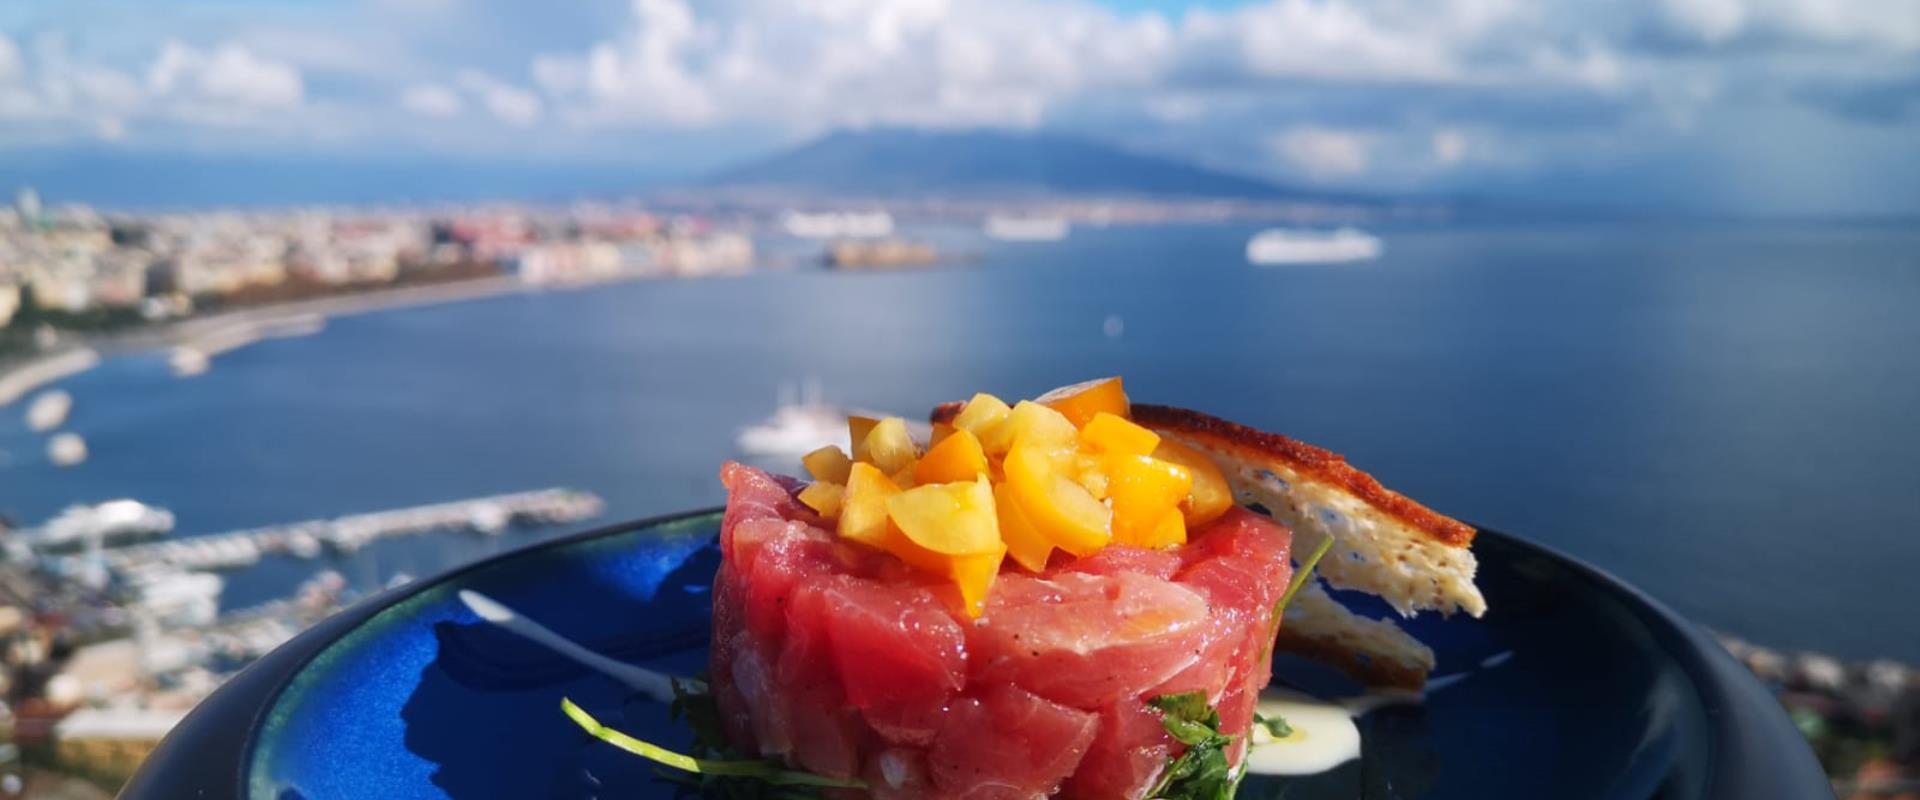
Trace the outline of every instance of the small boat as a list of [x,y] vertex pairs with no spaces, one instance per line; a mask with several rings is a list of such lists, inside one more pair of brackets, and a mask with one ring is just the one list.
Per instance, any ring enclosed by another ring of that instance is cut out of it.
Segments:
[[1354,228],[1342,228],[1331,231],[1274,228],[1261,231],[1249,239],[1246,246],[1247,261],[1257,265],[1270,265],[1355,262],[1378,258],[1384,249],[1380,238]]
[[58,434],[50,438],[47,445],[47,454],[50,462],[59,467],[71,467],[82,463],[88,458],[88,450],[85,440],[78,434],[69,432]]
[[65,422],[72,410],[72,397],[67,391],[55,389],[37,395],[27,409],[25,415],[29,430],[36,432],[43,432],[53,430]]
[[783,384],[778,388],[777,406],[773,414],[761,422],[738,429],[735,439],[736,447],[743,456],[792,459],[822,447],[831,445],[850,450],[850,436],[847,424],[848,410],[822,403],[819,382],[808,380],[799,385]]
[[1055,216],[1016,216],[995,214],[986,218],[983,231],[989,238],[1001,241],[1030,242],[1050,242],[1064,240],[1071,230],[1067,219]]
[[69,507],[36,529],[25,533],[32,544],[43,549],[77,548],[97,537],[103,544],[161,535],[171,531],[174,525],[174,516],[169,510],[148,505],[132,499],[116,499],[93,505],[77,505]]
[[884,211],[860,212],[834,212],[812,213],[789,211],[782,216],[781,225],[788,234],[796,237],[814,239],[861,238],[878,238],[890,235],[894,229],[894,221],[891,215]]
[[173,349],[169,358],[169,365],[175,377],[191,377],[205,373],[210,365],[210,360],[207,354],[201,350],[184,346],[180,346]]

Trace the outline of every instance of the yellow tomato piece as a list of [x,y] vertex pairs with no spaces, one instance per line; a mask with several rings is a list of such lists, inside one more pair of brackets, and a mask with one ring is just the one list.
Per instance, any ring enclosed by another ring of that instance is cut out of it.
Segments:
[[823,481],[818,481],[809,485],[799,493],[798,499],[805,505],[819,513],[822,517],[830,519],[839,515],[845,496],[845,487],[839,484]]
[[909,467],[917,456],[917,450],[903,419],[899,417],[889,417],[881,420],[871,428],[865,439],[865,450],[869,461],[885,473],[892,474]]
[[802,457],[802,463],[812,477],[819,481],[844,484],[848,481],[852,461],[846,453],[838,447],[829,445],[810,452]]
[[1168,511],[1154,527],[1149,541],[1145,546],[1153,548],[1166,548],[1185,544],[1187,540],[1185,520],[1181,511],[1176,508]]
[[1085,426],[1099,413],[1103,412],[1130,419],[1130,405],[1123,387],[1122,379],[1118,376],[1088,381],[1055,389],[1041,396],[1037,401],[1062,413],[1077,427]]
[[1223,473],[1210,457],[1192,448],[1164,437],[1153,453],[1153,457],[1185,467],[1192,474],[1193,484],[1182,507],[1186,517],[1186,526],[1190,530],[1218,518],[1233,506],[1234,502],[1231,489]]
[[1160,440],[1158,434],[1125,418],[1104,411],[1096,413],[1081,429],[1079,435],[1081,442],[1108,453],[1145,456],[1153,453]]
[[839,537],[884,550],[888,538],[889,520],[887,502],[889,498],[902,492],[896,484],[872,465],[864,462],[855,462],[851,468],[836,528]]
[[944,555],[968,555],[989,552],[1001,546],[991,486],[982,477],[972,481],[926,485],[903,491],[888,498],[886,504],[889,517],[908,540],[930,551]]
[[1077,431],[1073,423],[1061,413],[1041,404],[1030,401],[1021,401],[1014,406],[1004,426],[1011,434],[1012,447],[1028,446],[1049,449],[1070,449],[1076,445]]
[[1134,455],[1108,456],[1109,491],[1112,507],[1112,528],[1115,541],[1142,546],[1154,546],[1156,528],[1168,513],[1177,510],[1181,501],[1187,497],[1193,484],[1192,472],[1176,464],[1146,456]]
[[1045,450],[1031,446],[1022,446],[1010,451],[1004,466],[1008,485],[1022,513],[1041,535],[1056,546],[1077,556],[1091,555],[1110,542],[1110,510],[1064,472],[1061,463]]
[[1074,480],[1097,499],[1103,500],[1108,497],[1109,487],[1109,479],[1104,459],[1098,455],[1082,451],[1073,453],[1071,459],[1074,471]]
[[993,491],[1000,528],[1000,535],[1007,548],[1007,555],[1013,558],[1016,563],[1032,572],[1044,572],[1055,545],[1041,535],[1026,518],[1012,494],[1012,487],[1004,482],[995,486]]
[[857,462],[870,461],[866,444],[866,440],[872,429],[879,423],[878,419],[861,416],[848,416],[848,423],[851,447],[851,459]]
[[956,429],[967,430],[979,438],[987,452],[997,455],[1003,455],[1010,445],[1010,433],[1003,428],[1011,410],[1005,402],[990,394],[978,393],[965,404],[952,423]]
[[929,450],[916,464],[914,475],[915,483],[922,484],[970,481],[989,472],[988,459],[978,438],[971,431],[957,430]]
[[952,557],[949,576],[959,591],[963,607],[969,618],[978,618],[984,610],[986,600],[997,577],[1000,567],[1009,548],[1001,544],[991,552]]
[[911,463],[888,477],[896,486],[903,490],[912,488],[920,484],[915,479],[915,465]]

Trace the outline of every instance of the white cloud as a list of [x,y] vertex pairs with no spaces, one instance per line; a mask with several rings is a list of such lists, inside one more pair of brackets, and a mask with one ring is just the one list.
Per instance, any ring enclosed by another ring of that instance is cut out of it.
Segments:
[[1862,45],[1908,53],[1920,51],[1920,6],[1910,0],[1657,0],[1655,12],[1670,32],[1704,45],[1721,45],[1749,37],[1833,45]]
[[539,96],[532,92],[495,79],[476,70],[463,70],[458,77],[458,82],[462,89],[475,96],[486,110],[499,120],[516,127],[526,127],[538,123],[544,112],[544,105]]
[[455,116],[464,111],[464,102],[455,90],[436,84],[418,84],[405,89],[398,102],[404,110],[420,116],[441,118]]
[[0,32],[0,84],[4,84],[20,75],[22,68],[21,56],[18,47],[13,40],[4,34]]
[[160,98],[176,98],[188,103],[202,103],[246,110],[279,110],[298,106],[303,99],[304,87],[300,72],[290,65],[260,57],[243,45],[225,44],[206,52],[174,40],[168,40],[146,74],[146,82],[153,95]]
[[1308,126],[1293,129],[1274,137],[1271,143],[1274,152],[1297,170],[1315,179],[1351,178],[1366,172],[1369,166],[1373,137],[1367,133]]

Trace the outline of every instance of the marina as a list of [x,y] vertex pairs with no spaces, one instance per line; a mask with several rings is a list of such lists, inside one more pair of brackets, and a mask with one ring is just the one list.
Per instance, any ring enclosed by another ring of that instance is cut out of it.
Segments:
[[112,572],[126,574],[162,568],[181,570],[221,570],[248,566],[266,555],[287,554],[302,558],[318,556],[323,549],[350,553],[377,539],[442,531],[467,530],[495,536],[513,524],[536,525],[577,522],[600,514],[605,505],[594,493],[554,488],[398,509],[112,547],[99,547],[87,554],[64,557],[69,575],[85,569],[85,562],[95,559]]

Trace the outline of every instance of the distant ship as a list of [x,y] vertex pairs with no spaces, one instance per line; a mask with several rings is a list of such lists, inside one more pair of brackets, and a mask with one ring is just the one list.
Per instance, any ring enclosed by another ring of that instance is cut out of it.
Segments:
[[65,422],[71,411],[72,405],[72,396],[64,390],[55,389],[39,394],[28,407],[25,416],[29,429],[35,432],[43,432],[55,429]]
[[1016,216],[995,214],[988,217],[984,224],[984,233],[990,238],[1001,241],[1046,242],[1063,240],[1070,233],[1070,225],[1066,219],[1055,216]]
[[831,445],[847,449],[850,445],[847,410],[823,404],[820,399],[820,389],[816,382],[808,381],[797,389],[791,385],[781,385],[778,405],[773,414],[761,422],[741,428],[736,434],[735,443],[742,456],[796,458],[818,448]]
[[940,262],[940,252],[928,244],[888,238],[868,241],[840,241],[833,244],[825,255],[825,262],[836,270],[859,270],[930,266]]
[[174,516],[169,510],[148,505],[132,499],[117,499],[91,505],[72,505],[36,529],[23,532],[34,546],[48,550],[78,549],[97,539],[104,544],[163,535],[174,528]]
[[812,239],[877,238],[891,235],[894,229],[894,221],[891,215],[884,211],[860,212],[834,212],[812,213],[789,211],[782,216],[781,225],[786,232],[793,236]]
[[1384,249],[1380,238],[1354,228],[1342,228],[1332,231],[1275,228],[1262,231],[1250,238],[1246,246],[1247,261],[1257,265],[1271,265],[1356,262],[1378,258]]

